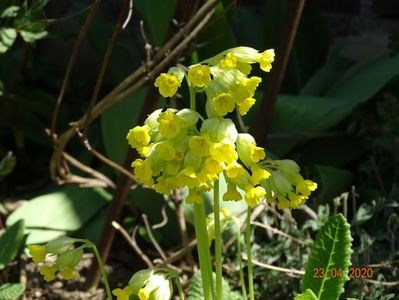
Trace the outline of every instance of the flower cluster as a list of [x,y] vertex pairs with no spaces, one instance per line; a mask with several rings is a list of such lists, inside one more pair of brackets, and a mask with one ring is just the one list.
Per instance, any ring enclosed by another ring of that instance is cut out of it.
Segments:
[[57,272],[58,272],[64,280],[73,280],[76,276],[76,272],[75,268],[82,258],[83,252],[83,248],[81,247],[74,249],[68,249],[75,241],[75,240],[67,238],[61,238],[50,242],[43,246],[41,245],[29,245],[28,248],[30,254],[35,264],[37,265],[45,263],[47,255],[56,257],[55,261],[51,264],[44,264],[40,270],[40,274],[43,275],[45,281],[50,281],[54,280]]
[[170,300],[173,294],[173,288],[171,282],[166,274],[157,271],[152,269],[145,269],[135,273],[129,281],[129,284],[125,287],[123,289],[119,288],[113,290],[112,294],[116,296],[118,300],[129,300],[130,296],[137,296],[139,300]]
[[[255,49],[247,47],[237,47],[223,52],[198,64],[190,66],[187,71],[178,67],[169,68],[168,73],[163,73],[155,80],[155,85],[163,97],[171,97],[175,95],[183,79],[186,79],[192,94],[204,93],[207,99],[205,104],[207,119],[203,119],[198,113],[188,109],[179,110],[174,109],[158,110],[152,113],[146,120],[143,126],[136,126],[127,133],[128,143],[143,157],[133,162],[134,174],[140,182],[162,194],[169,194],[172,190],[187,187],[189,191],[186,203],[203,203],[202,192],[211,190],[214,183],[222,173],[227,183],[227,190],[222,199],[226,201],[232,200],[237,201],[244,198],[249,206],[256,206],[268,191],[268,198],[276,194],[274,189],[266,189],[264,184],[271,175],[270,171],[263,167],[266,156],[264,149],[256,144],[255,140],[250,134],[238,133],[234,123],[225,116],[236,108],[240,115],[245,115],[255,103],[254,94],[261,81],[261,77],[251,76],[252,64],[258,63],[263,71],[269,72],[274,58],[274,50],[270,49],[260,53]],[[300,200],[296,200],[299,204],[304,198],[303,189],[300,184],[298,193]]]
[[242,196],[237,190],[237,186],[245,191],[245,198],[250,206],[258,204],[260,200],[265,194],[265,190],[259,186],[260,182],[269,177],[270,173],[260,167],[258,163],[265,158],[265,153],[263,148],[257,146],[253,137],[248,134],[238,134],[236,127],[230,119],[217,118],[210,118],[203,121],[199,131],[196,126],[200,118],[199,114],[187,109],[179,111],[169,109],[163,112],[159,109],[148,117],[143,126],[138,126],[130,130],[127,136],[130,145],[136,149],[145,159],[138,159],[133,162],[134,174],[140,182],[154,189],[161,194],[168,194],[175,189],[188,187],[189,193],[186,199],[186,203],[201,203],[203,199],[200,192],[208,191],[213,188],[213,182],[223,173],[228,183],[228,191],[223,195],[223,200],[241,200]]
[[317,189],[317,183],[307,179],[306,180],[299,174],[300,168],[293,160],[269,160],[263,162],[262,165],[271,175],[270,179],[261,183],[267,192],[266,202],[274,203],[276,198],[278,201],[278,208],[295,208],[305,203],[311,193]]

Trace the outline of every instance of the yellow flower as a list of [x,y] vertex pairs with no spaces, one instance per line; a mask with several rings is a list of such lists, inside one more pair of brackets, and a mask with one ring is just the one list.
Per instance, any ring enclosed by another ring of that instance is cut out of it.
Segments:
[[154,185],[153,184],[153,178],[152,180],[153,173],[150,162],[147,160],[144,161],[140,159],[136,159],[132,164],[132,167],[134,167],[134,173],[137,178],[144,184],[150,186]]
[[137,148],[146,146],[150,143],[151,137],[150,139],[149,131],[147,126],[137,126],[132,129],[130,129],[127,135],[127,138],[129,143],[133,148]]
[[219,62],[219,66],[221,67],[228,68],[235,68],[237,65],[237,60],[236,56],[233,53],[229,52],[231,53],[227,53],[225,57]]
[[205,65],[198,65],[189,69],[188,74],[188,80],[195,86],[199,87],[203,87],[207,85],[210,81],[211,79],[210,74],[211,74],[209,66]]
[[144,288],[141,288],[138,293],[138,296],[140,300],[148,300],[150,296],[149,292]]
[[252,69],[251,65],[249,63],[237,62],[237,69],[245,75],[249,75]]
[[217,161],[221,163],[225,162],[225,163],[229,164],[236,160],[237,160],[238,156],[234,146],[229,143],[225,143],[224,142],[220,143],[215,143],[211,149],[211,154],[213,158]]
[[258,55],[257,61],[259,62],[260,66],[260,67],[263,71],[268,72],[271,70],[272,66],[273,65],[271,65],[274,60],[275,54],[274,49],[269,49]]
[[205,170],[209,172],[211,174],[218,174],[222,172],[223,171],[223,167],[220,162],[216,160],[211,157],[210,157],[206,159],[204,165],[205,163]]
[[50,266],[43,266],[40,270],[40,274],[43,275],[45,281],[49,282],[55,279],[55,272],[57,271],[57,267],[54,265]]
[[233,178],[244,175],[245,174],[245,170],[242,165],[235,161],[226,166],[226,173],[229,178]]
[[159,88],[159,90],[160,94],[164,97],[171,97],[175,95],[179,86],[180,86],[180,82],[178,78],[174,75],[169,74],[165,73],[161,73],[157,78],[155,81],[154,86]]
[[176,177],[176,181],[178,186],[182,187],[186,186],[190,188],[192,188],[198,185],[198,180],[197,175],[194,171],[192,167],[189,166],[181,171],[179,173]]
[[161,134],[162,135],[167,138],[170,139],[178,135],[180,131],[180,123],[177,116],[171,110],[167,110],[159,115],[157,121],[159,124],[159,130]]
[[166,172],[170,175],[175,175],[179,172],[180,168],[180,162],[176,161],[171,161],[166,164]]
[[308,197],[313,190],[314,192],[317,188],[317,183],[313,182],[314,181],[301,179],[297,182],[296,187],[296,191],[306,197]]
[[258,163],[259,161],[264,159],[266,155],[263,147],[254,146],[250,148],[250,157],[253,163]]
[[255,165],[251,167],[251,171],[252,173],[251,178],[253,182],[254,185],[256,185],[260,183],[261,181],[266,179],[270,177],[271,175],[268,171],[256,165]]
[[242,199],[242,195],[237,191],[236,186],[235,184],[229,183],[228,184],[227,192],[223,195],[223,200],[226,201],[238,201]]
[[132,286],[129,285],[129,286],[124,287],[123,289],[119,288],[113,290],[112,293],[113,295],[117,297],[117,300],[129,300],[130,295],[134,294],[133,293]]
[[260,201],[266,194],[266,192],[264,188],[260,186],[255,187],[251,186],[247,186],[245,189],[246,192],[244,198],[249,206],[254,206],[258,205]]
[[195,191],[190,189],[188,194],[185,200],[187,204],[199,204],[203,203],[203,198],[199,193]]
[[76,271],[74,270],[75,269],[70,267],[66,267],[64,268],[60,271],[60,275],[66,280],[70,280],[74,279],[76,275]]
[[221,93],[212,99],[212,101],[214,109],[218,116],[223,116],[227,114],[228,113],[233,111],[235,107],[235,102],[231,94],[227,93]]
[[155,148],[155,150],[163,160],[168,161],[170,161],[174,159],[176,153],[174,148],[171,143],[167,142],[162,142],[164,143],[159,143]]
[[45,247],[40,245],[29,245],[28,247],[30,255],[31,255],[33,260],[36,265],[45,261],[45,256],[46,258],[47,251]]
[[201,136],[192,136],[189,142],[190,149],[197,155],[201,157],[204,156],[208,156],[210,152],[210,149],[212,145],[212,143],[210,140],[208,135],[205,135]]
[[243,116],[247,114],[247,113],[254,104],[255,104],[256,100],[253,98],[249,98],[251,97],[244,99],[242,103],[237,104],[238,111],[242,117]]

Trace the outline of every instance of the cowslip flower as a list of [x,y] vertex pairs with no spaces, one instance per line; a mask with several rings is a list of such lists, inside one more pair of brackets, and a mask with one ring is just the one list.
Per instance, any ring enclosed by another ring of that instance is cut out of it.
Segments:
[[167,97],[171,97],[175,95],[180,85],[180,82],[177,76],[165,73],[161,73],[157,78],[155,81],[154,86],[159,88],[159,91],[162,96],[166,98]]
[[118,294],[120,298],[118,300],[130,299],[128,298],[122,298],[131,295],[135,295],[141,300],[170,300],[173,293],[173,289],[170,281],[166,278],[166,274],[158,273],[151,269],[146,269],[135,273],[129,281],[129,285],[123,289],[117,289],[113,291],[114,295]]
[[71,280],[75,278],[76,276],[76,272],[74,268],[70,267],[66,267],[61,270],[60,269],[60,274],[63,278],[63,279],[67,280]]
[[122,288],[117,288],[112,291],[112,294],[117,297],[117,300],[129,300],[130,296],[133,295],[133,286],[129,285],[121,289]]
[[203,87],[207,85],[211,80],[211,74],[210,67],[206,65],[196,65],[194,66],[189,68],[188,73],[188,79],[194,86],[202,88]]
[[47,250],[44,246],[38,245],[29,245],[28,248],[30,255],[31,255],[34,262],[37,266],[40,263],[44,262],[46,257],[47,251]]
[[57,267],[54,265],[49,266],[45,265],[40,270],[40,274],[43,275],[45,281],[49,282],[55,279],[55,274],[57,270]]

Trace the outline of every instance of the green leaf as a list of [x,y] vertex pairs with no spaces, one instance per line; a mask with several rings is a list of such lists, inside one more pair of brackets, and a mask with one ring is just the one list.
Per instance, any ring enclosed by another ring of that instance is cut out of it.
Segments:
[[0,14],[0,18],[10,18],[15,17],[17,16],[20,9],[20,7],[18,6],[13,5],[8,7]]
[[16,159],[12,152],[10,150],[6,155],[0,162],[0,179],[10,174],[13,170],[16,164]]
[[353,174],[349,171],[342,169],[329,166],[317,165],[316,164],[316,168],[318,172],[320,177],[320,181],[319,196],[322,200],[322,202],[326,203],[331,201],[335,197],[348,190],[353,181]]
[[111,195],[104,190],[99,188],[81,188],[73,186],[68,186],[60,189],[60,191],[40,196],[33,199],[13,212],[7,220],[7,225],[11,225],[21,219],[25,220],[26,229],[25,232],[30,234],[27,240],[27,244],[43,243],[63,235],[67,232],[73,232],[79,229],[84,225],[104,207],[111,198]]
[[8,228],[4,234],[0,236],[0,270],[2,269],[15,259],[24,237],[24,229],[25,225],[23,220],[20,220]]
[[[339,299],[340,294],[344,291],[344,283],[349,280],[348,271],[350,265],[351,249],[351,243],[352,239],[350,231],[350,226],[342,214],[331,217],[321,229],[313,246],[306,266],[306,270],[302,284],[302,292],[308,289],[312,290],[318,300],[332,300]],[[334,276],[335,271],[341,271],[340,275]],[[325,277],[320,278],[315,275],[321,275],[324,273]],[[315,272],[316,269],[323,270],[316,273]]]
[[392,57],[385,55],[367,61],[363,63],[357,64],[348,70],[344,76],[332,87],[327,91],[326,96],[337,98],[341,102],[345,103],[352,109],[357,105],[364,102],[369,99],[374,95],[390,80],[395,76],[399,74],[399,55]]
[[300,294],[295,297],[295,300],[317,300],[317,298],[315,294],[314,294],[312,290],[308,289],[304,292],[305,293]]
[[14,43],[17,36],[17,33],[15,29],[11,28],[4,28],[0,29],[0,53],[3,53],[7,51]]
[[38,40],[41,39],[45,38],[48,34],[48,32],[46,31],[35,32],[23,30],[21,30],[20,33],[25,42],[29,43],[33,43]]
[[45,245],[46,247],[47,252],[57,254],[61,253],[67,250],[70,246],[76,242],[77,242],[77,240],[66,236],[63,236],[51,241],[50,241]]
[[[189,287],[188,300],[203,300],[204,298],[203,294],[202,281],[200,270],[193,275]],[[228,283],[223,279],[222,280],[222,289],[223,295],[222,300],[242,300],[242,295],[237,293],[237,292],[232,291]],[[213,274],[214,276],[215,278],[215,274]]]
[[176,0],[165,1],[163,0],[139,0],[135,2],[135,6],[144,18],[145,19],[144,26],[145,30],[150,32],[152,39],[156,46],[160,47],[164,43],[169,26],[174,13],[177,2]]
[[16,300],[23,294],[25,290],[25,286],[21,284],[7,283],[1,286],[0,287],[0,300]]

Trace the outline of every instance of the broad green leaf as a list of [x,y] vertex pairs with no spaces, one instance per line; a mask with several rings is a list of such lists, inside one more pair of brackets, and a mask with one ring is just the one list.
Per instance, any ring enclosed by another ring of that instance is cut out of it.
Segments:
[[166,35],[170,26],[172,18],[173,17],[177,2],[176,0],[171,0],[167,1],[161,0],[139,0],[135,2],[135,6],[144,18],[144,27],[146,32],[150,32],[152,40],[155,44],[155,46],[160,47],[165,41]]
[[324,94],[337,80],[348,68],[350,62],[346,59],[337,55],[332,54],[328,59],[325,64],[314,73],[302,88],[300,92],[300,95],[318,96]]
[[335,197],[348,190],[353,180],[353,174],[349,171],[342,169],[329,166],[317,165],[316,164],[316,168],[318,172],[320,177],[320,181],[319,196],[322,200],[323,204],[329,202]]
[[[204,298],[203,294],[202,281],[201,275],[199,271],[193,275],[189,287],[188,300],[203,300]],[[228,283],[223,279],[222,280],[222,289],[223,295],[222,300],[243,300],[242,295],[237,293],[237,292],[232,291]]]
[[338,300],[344,289],[344,283],[349,279],[348,272],[352,250],[351,249],[351,243],[352,239],[350,231],[350,226],[342,214],[331,217],[321,229],[313,246],[306,267],[306,269],[302,284],[302,292],[308,289],[312,290],[315,295],[317,300]]
[[[300,96],[280,95],[278,99],[275,112],[273,116],[270,130],[272,134],[284,134],[293,135],[286,138],[274,139],[272,136],[269,140],[269,147],[279,156],[283,156],[299,142],[307,139],[299,134],[321,132],[333,126],[343,119],[348,109],[346,105],[334,98],[307,96]],[[300,136],[296,137],[297,133]]]
[[7,283],[1,286],[0,287],[0,300],[17,300],[23,294],[25,290],[25,286],[21,284],[13,283]]
[[369,99],[374,95],[390,80],[395,76],[399,74],[399,54],[392,57],[385,55],[356,65],[349,69],[345,75],[332,87],[327,91],[326,96],[337,98],[341,102],[345,103],[352,108],[359,104],[364,102]]
[[7,228],[6,232],[0,236],[0,270],[2,269],[15,259],[24,237],[24,221],[20,220],[11,226]]
[[315,294],[314,294],[312,290],[308,289],[304,292],[305,293],[300,294],[295,297],[295,300],[317,300],[317,298]]
[[33,199],[13,212],[7,220],[7,225],[11,225],[21,219],[25,220],[26,233],[30,233],[27,240],[27,244],[40,243],[46,242],[63,235],[67,232],[72,232],[78,230],[84,225],[100,210],[106,205],[111,196],[105,190],[97,188],[81,188],[73,186],[60,188],[60,191],[40,196]]

